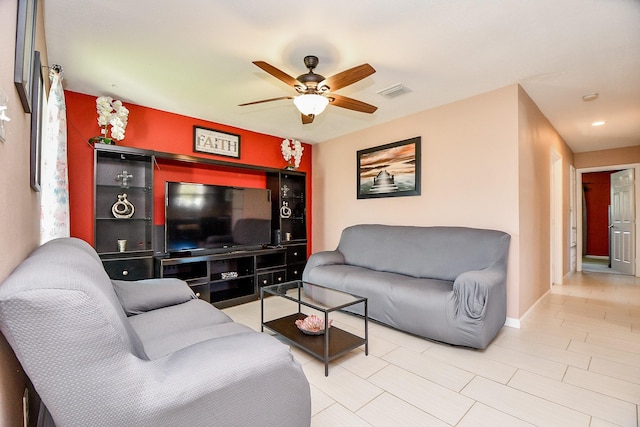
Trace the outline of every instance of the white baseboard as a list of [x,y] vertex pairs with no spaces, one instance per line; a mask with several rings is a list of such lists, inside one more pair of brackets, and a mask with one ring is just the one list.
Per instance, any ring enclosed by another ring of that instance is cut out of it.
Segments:
[[519,319],[515,318],[511,318],[507,317],[505,322],[505,326],[512,327],[518,329],[521,327],[521,323],[534,309],[542,300],[545,296],[551,292],[551,289],[550,289],[542,295]]
[[505,322],[505,326],[511,327],[513,328],[520,329],[520,321],[519,319],[511,318],[507,317]]
[[589,259],[589,258],[593,259],[604,260],[608,260],[609,258],[609,256],[604,256],[590,255],[586,255],[582,258],[584,259],[585,258]]

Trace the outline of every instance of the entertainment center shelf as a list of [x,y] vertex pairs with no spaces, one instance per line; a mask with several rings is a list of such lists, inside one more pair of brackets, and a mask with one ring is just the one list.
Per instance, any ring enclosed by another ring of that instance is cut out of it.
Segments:
[[[94,245],[102,260],[106,271],[112,279],[133,280],[157,277],[172,277],[185,280],[199,297],[219,307],[226,307],[258,299],[260,286],[300,279],[307,259],[306,203],[306,173],[164,152],[103,144],[94,144]],[[154,214],[154,198],[163,197],[164,183],[163,166],[170,170],[195,168],[238,175],[238,182],[244,182],[244,177],[263,177],[266,189],[271,190],[271,208],[270,231],[270,246],[259,249],[237,250],[230,248],[230,252],[210,252],[194,250],[186,256],[171,256],[165,246],[165,228]],[[155,168],[159,174],[154,180]]]
[[286,281],[287,257],[288,248],[282,247],[217,254],[156,259],[157,276],[165,278],[176,278],[186,281],[198,297],[222,308],[254,300],[259,297],[259,287]]

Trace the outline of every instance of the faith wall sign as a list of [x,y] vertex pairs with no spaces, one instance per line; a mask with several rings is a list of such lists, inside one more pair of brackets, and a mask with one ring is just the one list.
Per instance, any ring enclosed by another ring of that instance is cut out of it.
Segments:
[[240,159],[240,135],[228,133],[202,127],[194,126],[194,152],[206,153],[236,158]]

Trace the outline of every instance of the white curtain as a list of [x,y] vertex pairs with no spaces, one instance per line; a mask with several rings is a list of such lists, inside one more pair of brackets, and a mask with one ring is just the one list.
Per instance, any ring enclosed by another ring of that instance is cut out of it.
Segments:
[[53,66],[49,74],[51,85],[47,105],[47,111],[46,128],[42,144],[41,206],[41,228],[40,241],[44,243],[55,238],[70,236],[69,201],[67,149],[67,133],[65,100],[62,84],[62,69],[58,66]]

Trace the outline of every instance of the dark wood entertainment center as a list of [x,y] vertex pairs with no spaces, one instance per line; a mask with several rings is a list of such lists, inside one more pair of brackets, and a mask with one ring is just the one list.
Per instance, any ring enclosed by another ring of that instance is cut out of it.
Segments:
[[[190,156],[111,145],[94,144],[94,245],[102,260],[106,271],[112,279],[133,280],[157,277],[172,277],[185,280],[199,297],[221,308],[258,299],[261,286],[300,279],[307,259],[306,210],[306,173],[276,169]],[[164,246],[164,226],[154,224],[154,169],[164,162],[185,167],[192,165],[204,166],[213,170],[226,170],[241,174],[264,174],[267,189],[271,190],[272,204],[271,230],[273,238],[272,245],[263,248],[210,253],[200,249],[175,255],[166,253]]]

